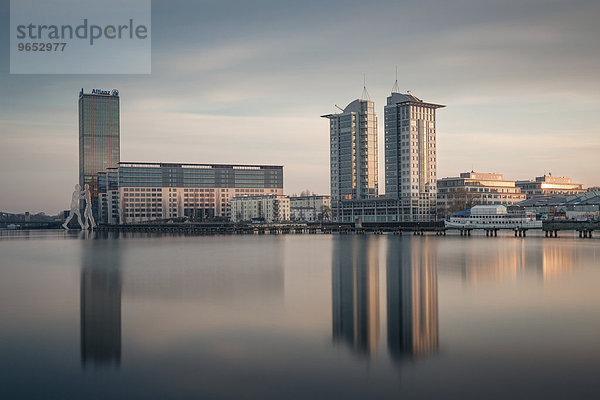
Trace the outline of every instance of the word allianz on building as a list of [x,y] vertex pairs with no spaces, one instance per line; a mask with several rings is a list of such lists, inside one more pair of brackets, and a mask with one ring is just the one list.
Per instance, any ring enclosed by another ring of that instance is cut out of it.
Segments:
[[283,195],[283,166],[267,165],[197,164],[174,163],[120,162],[117,168],[111,168],[100,174],[99,185],[100,221],[104,223],[136,223],[164,219],[186,217],[195,220],[203,220],[216,218],[227,219],[232,217],[231,200],[236,196]]

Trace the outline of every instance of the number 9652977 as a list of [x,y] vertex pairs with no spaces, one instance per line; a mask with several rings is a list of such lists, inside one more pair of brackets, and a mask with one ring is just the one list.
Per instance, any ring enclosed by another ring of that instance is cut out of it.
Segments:
[[64,51],[67,43],[61,43],[55,42],[57,43],[50,42],[46,43],[40,42],[42,43],[31,43],[19,42],[17,46],[18,51],[34,51],[39,52]]

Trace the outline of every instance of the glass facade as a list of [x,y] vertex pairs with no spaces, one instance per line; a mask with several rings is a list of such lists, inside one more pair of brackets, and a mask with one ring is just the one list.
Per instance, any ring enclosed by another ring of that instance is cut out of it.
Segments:
[[231,200],[235,197],[248,196],[283,195],[283,167],[266,165],[193,164],[155,163],[136,163],[120,162],[118,170],[119,206],[119,220],[123,223],[134,223],[155,220],[186,217],[194,221],[210,220],[215,218],[228,219],[232,216]]
[[174,188],[178,187],[185,188],[283,188],[283,166],[256,166],[234,165],[204,164],[129,163],[121,163],[119,170],[119,187],[169,187]]
[[99,172],[106,172],[108,168],[117,167],[120,160],[120,114],[119,95],[84,94],[82,90],[79,99],[79,183],[83,189],[85,184],[89,184],[92,197],[92,207],[94,215],[98,218],[98,195],[99,191],[98,182]]

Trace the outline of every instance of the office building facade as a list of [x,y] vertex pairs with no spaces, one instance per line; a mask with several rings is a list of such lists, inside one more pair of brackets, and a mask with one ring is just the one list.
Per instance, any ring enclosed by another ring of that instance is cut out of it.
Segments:
[[[268,165],[193,164],[173,163],[139,163],[121,162],[117,168],[106,174],[102,174],[102,179],[108,181],[101,186],[111,189],[99,196],[100,204],[105,198],[106,210],[102,209],[102,215],[107,215],[118,209],[119,223],[135,223],[156,220],[187,217],[192,220],[231,219],[231,198],[242,196],[271,195],[283,195],[283,167]],[[114,190],[118,191],[118,205],[112,202]],[[119,188],[115,189],[110,182],[115,180],[115,173]]]
[[334,219],[339,213],[339,204],[341,200],[363,199],[374,198],[378,197],[378,153],[377,118],[374,108],[374,101],[358,99],[348,104],[341,113],[321,116],[330,120],[330,171],[331,203]]
[[79,183],[82,189],[88,184],[92,195],[92,210],[96,219],[98,215],[98,173],[105,172],[110,168],[117,167],[120,160],[120,99],[118,90],[104,91],[95,89],[90,93],[84,93],[83,88],[79,95]]
[[581,184],[572,183],[572,178],[566,177],[554,177],[549,175],[545,175],[532,180],[518,181],[515,183],[527,197],[527,199],[534,198],[539,196],[560,195],[573,195],[585,192]]
[[408,221],[432,221],[436,220],[437,184],[436,110],[445,106],[422,101],[410,93],[405,94],[392,92],[388,99],[384,110],[385,116],[385,164],[386,198],[399,200]]
[[505,180],[502,174],[492,173],[471,172],[462,173],[457,177],[453,177],[443,178],[437,181],[438,197],[438,216],[444,216],[456,212],[468,209],[475,205],[490,205],[499,204],[507,206],[511,206],[524,200],[526,196],[517,185],[515,181]]

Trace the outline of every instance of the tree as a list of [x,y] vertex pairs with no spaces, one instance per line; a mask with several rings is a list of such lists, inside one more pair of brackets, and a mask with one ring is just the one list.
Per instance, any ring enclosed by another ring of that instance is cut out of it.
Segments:
[[474,205],[481,204],[481,199],[480,194],[469,191],[464,188],[458,188],[457,190],[448,193],[447,198],[448,202],[447,213],[451,214],[468,209],[472,208]]
[[331,210],[329,206],[325,205],[322,208],[322,210],[320,215],[320,219],[321,221],[326,220],[330,220],[331,216]]

